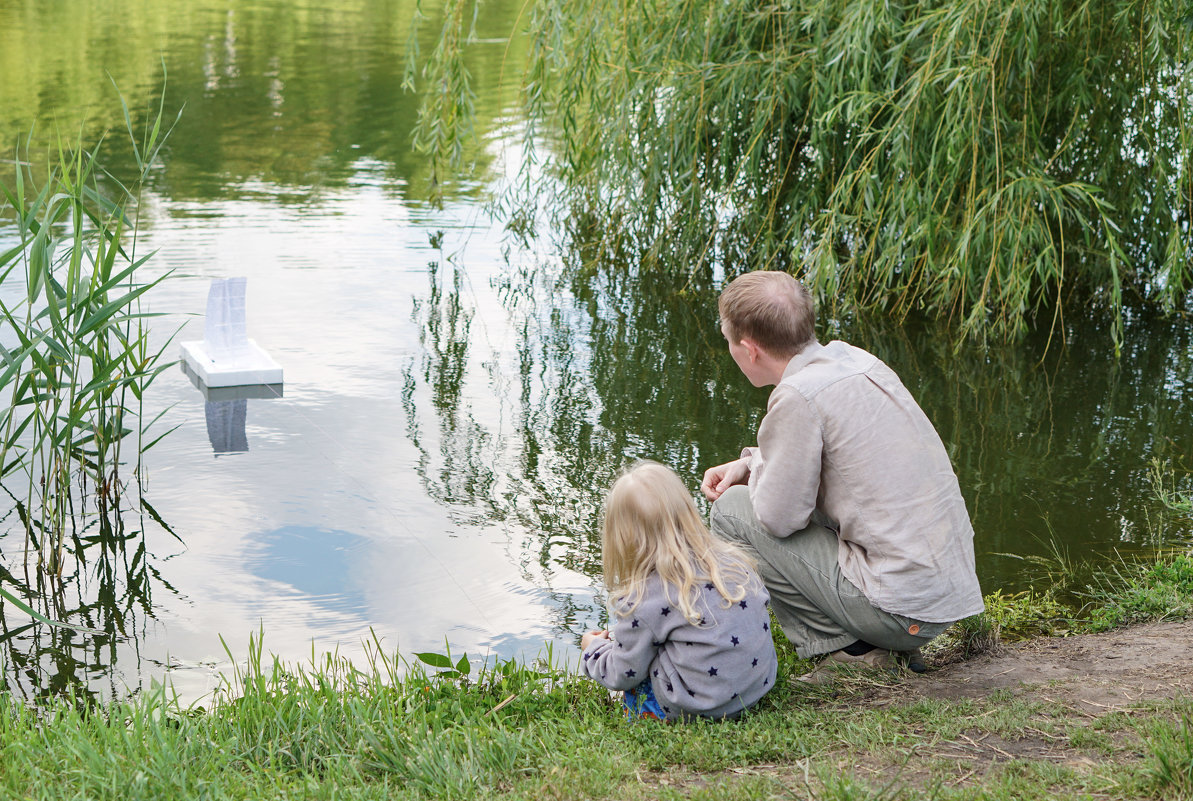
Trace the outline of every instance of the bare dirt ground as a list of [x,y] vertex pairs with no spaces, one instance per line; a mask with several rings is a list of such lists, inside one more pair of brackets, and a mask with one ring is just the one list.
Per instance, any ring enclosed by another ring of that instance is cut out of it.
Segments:
[[[1133,763],[1144,758],[1138,734],[1130,725],[1103,725],[1114,716],[1121,720],[1148,716],[1158,703],[1193,696],[1193,620],[1142,625],[1100,634],[1042,638],[1004,645],[995,650],[865,694],[863,703],[878,706],[911,702],[919,698],[982,699],[1001,692],[1004,698],[1045,703],[1045,718],[1051,725],[1027,725],[1006,737],[979,725],[951,739],[926,743],[919,753],[953,766],[943,771],[946,785],[957,786],[981,780],[1000,765],[1017,760],[1052,763],[1081,773],[1104,772],[1105,765]],[[1101,730],[1104,739],[1095,747],[1072,736],[1066,719],[1076,727]],[[902,764],[903,783],[923,787],[930,783],[929,774]],[[888,775],[891,765],[880,759],[860,761],[859,774]],[[1104,797],[1097,792],[1085,797]],[[939,763],[935,778],[940,779]]]
[[1089,714],[1190,694],[1193,689],[1193,620],[1142,625],[1100,634],[1046,638],[1001,645],[996,651],[948,665],[874,695],[874,703],[922,697],[959,699],[985,697],[996,691],[1007,690],[1016,696],[1026,693],[1041,694]]
[[[1193,620],[1142,625],[1100,634],[1042,638],[1002,645],[996,650],[862,693],[861,705],[884,706],[910,703],[920,698],[983,699],[998,693],[1005,699],[1042,702],[1047,710],[1038,727],[1029,723],[1003,736],[975,720],[974,726],[949,739],[928,739],[917,750],[917,759],[928,756],[937,763],[932,773],[906,761],[897,766],[901,784],[924,788],[936,780],[953,787],[982,782],[987,776],[995,776],[1000,766],[1015,761],[1045,762],[1083,773],[1103,772],[1108,762],[1121,765],[1143,759],[1137,732],[1129,725],[1101,725],[1115,715],[1120,720],[1147,715],[1154,705],[1180,697],[1189,698],[1193,688]],[[855,763],[858,775],[878,780],[891,775],[892,763],[877,753]],[[1103,739],[1094,747],[1071,734],[1078,727],[1100,729]]]

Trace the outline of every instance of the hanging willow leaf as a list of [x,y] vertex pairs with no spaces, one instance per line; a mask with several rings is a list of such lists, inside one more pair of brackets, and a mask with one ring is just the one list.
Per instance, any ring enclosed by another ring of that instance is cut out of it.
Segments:
[[[1188,303],[1193,283],[1193,37],[1186,0],[939,0],[915,3],[886,0],[804,0],[759,4],[750,0],[533,0],[523,98],[534,152],[508,205],[524,216],[544,207],[565,235],[581,270],[660,270],[702,278],[760,268],[791,270],[813,287],[828,313],[868,307],[901,317],[915,310],[962,322],[961,335],[1017,337],[1038,317],[1050,321],[1066,302],[1108,310],[1119,338],[1124,298],[1174,309]],[[459,129],[462,106],[435,97],[424,104],[419,143],[441,160],[453,158],[449,130]],[[447,21],[429,79],[450,86],[461,46],[455,21]]]

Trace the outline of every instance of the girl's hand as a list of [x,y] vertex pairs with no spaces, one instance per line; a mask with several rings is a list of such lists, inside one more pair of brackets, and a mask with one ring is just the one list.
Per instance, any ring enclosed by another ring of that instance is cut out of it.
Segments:
[[583,651],[587,651],[592,643],[597,639],[610,639],[608,630],[600,630],[598,631],[591,631],[586,633],[582,636],[581,645]]

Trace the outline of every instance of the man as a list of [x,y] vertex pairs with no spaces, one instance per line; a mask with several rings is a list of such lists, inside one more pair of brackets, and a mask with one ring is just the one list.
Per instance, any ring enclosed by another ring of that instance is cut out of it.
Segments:
[[894,669],[898,652],[915,655],[909,667],[922,670],[917,649],[958,620],[984,610],[974,566],[973,531],[949,458],[934,427],[892,370],[872,354],[837,340],[822,346],[815,338],[813,305],[807,290],[788,273],[760,271],[741,275],[724,288],[719,299],[721,325],[734,361],[754,386],[775,385],[757,435],[757,446],[744,448],[738,460],[707,469],[700,489],[713,504],[710,527],[718,536],[743,546],[757,561],[777,619],[802,659],[828,653],[822,665],[801,680],[820,682],[831,676],[828,667],[851,662],[878,668]]

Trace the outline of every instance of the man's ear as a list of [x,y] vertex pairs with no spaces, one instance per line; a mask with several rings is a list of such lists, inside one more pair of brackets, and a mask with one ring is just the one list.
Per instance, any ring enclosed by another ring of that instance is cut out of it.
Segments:
[[761,350],[757,342],[749,338],[742,338],[740,343],[746,351],[751,363],[756,363],[761,355]]

